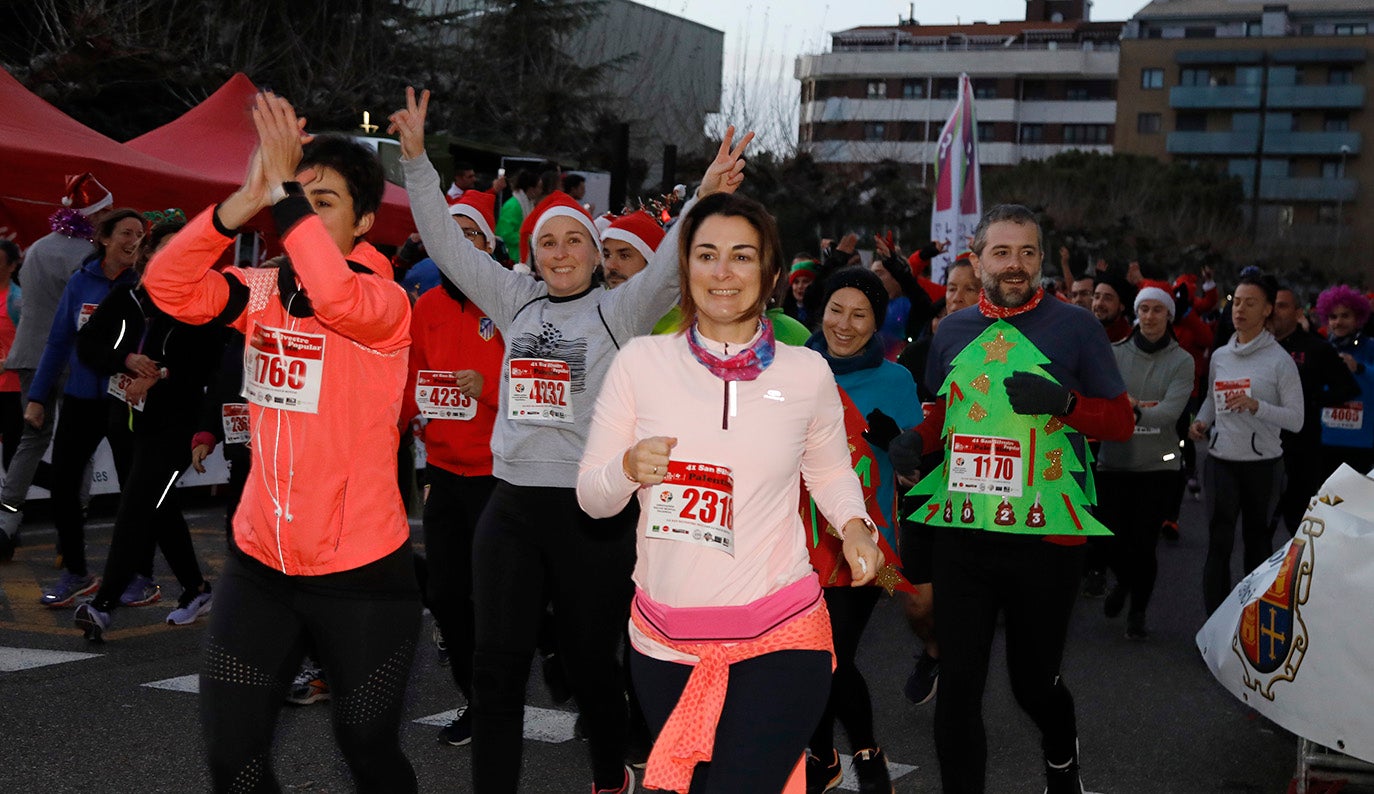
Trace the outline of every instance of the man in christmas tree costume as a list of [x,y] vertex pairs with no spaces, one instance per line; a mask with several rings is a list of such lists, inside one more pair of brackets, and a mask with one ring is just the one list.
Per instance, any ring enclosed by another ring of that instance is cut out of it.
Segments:
[[1134,424],[1130,403],[1103,328],[1092,316],[1046,296],[1040,285],[1044,238],[1033,213],[1019,205],[998,205],[987,212],[975,232],[971,259],[984,288],[978,304],[943,319],[931,345],[926,382],[942,385],[936,411],[919,428],[898,438],[890,448],[895,469],[911,477],[920,451],[945,448],[945,462],[911,492],[929,499],[913,518],[936,528],[933,579],[942,668],[935,720],[935,735],[944,792],[983,792],[987,748],[981,704],[998,611],[1005,613],[1008,666],[1014,696],[1041,730],[1048,792],[1080,792],[1074,705],[1059,673],[1070,613],[1077,594],[1086,536],[1109,534],[1090,514],[1094,493],[1085,436],[1114,441],[1130,438]]

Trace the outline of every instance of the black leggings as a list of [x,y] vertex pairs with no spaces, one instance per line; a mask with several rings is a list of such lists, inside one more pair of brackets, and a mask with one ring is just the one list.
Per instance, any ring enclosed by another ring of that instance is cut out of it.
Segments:
[[[152,555],[154,546],[159,547],[184,592],[198,592],[205,581],[197,560],[189,528],[182,513],[175,483],[191,460],[188,439],[192,435],[190,422],[172,422],[156,431],[133,435],[131,460],[126,477],[121,477],[121,496],[102,583],[93,605],[108,613],[119,607],[121,595],[133,577]],[[123,405],[112,407],[112,422],[127,410]]]
[[861,638],[881,592],[877,586],[861,587],[825,587],[823,593],[830,617],[836,664],[826,708],[811,737],[810,746],[812,753],[828,761],[834,748],[834,722],[838,718],[849,738],[852,752],[877,747],[874,733],[872,703],[866,682],[856,665],[856,655]]
[[595,787],[616,788],[623,782],[628,717],[618,651],[633,591],[630,576],[635,561],[634,526],[638,514],[633,503],[615,518],[592,519],[579,509],[573,488],[517,486],[499,480],[479,522],[473,548],[473,592],[477,643],[473,661],[473,789],[484,794],[515,792],[519,781],[523,742],[523,718],[527,679],[546,605],[552,601],[559,659],[563,665],[585,727]]
[[1178,491],[1179,470],[1146,471],[1142,472],[1104,470],[1097,473],[1098,513],[1101,520],[1114,534],[1109,540],[1111,552],[1110,563],[1117,576],[1118,586],[1125,588],[1130,597],[1130,612],[1145,614],[1157,576],[1156,548],[1162,523],[1170,506],[1170,496]]
[[1289,536],[1295,534],[1310,501],[1329,473],[1324,456],[1324,449],[1316,444],[1291,437],[1284,440],[1286,449],[1283,458],[1284,486],[1278,501],[1276,518],[1282,518]]
[[467,699],[471,702],[475,627],[473,600],[473,542],[478,521],[496,483],[493,476],[459,476],[431,463],[425,470],[429,489],[423,510],[423,532],[426,555],[425,601],[436,621],[448,648],[451,671],[455,684]]
[[[86,476],[87,465],[103,438],[109,441],[117,474],[122,484],[127,479],[132,435],[127,425],[127,415],[117,418],[110,401],[103,398],[91,400],[64,394],[61,406],[61,419],[54,436],[52,451],[52,481],[51,496],[53,518],[66,570],[74,574],[84,576],[88,574],[84,540],[84,519],[80,496],[82,478]],[[150,548],[138,564],[150,569],[151,552]]]
[[1244,571],[1248,573],[1258,567],[1273,551],[1273,526],[1270,521],[1279,497],[1284,468],[1282,459],[1240,462],[1224,460],[1209,456],[1205,462],[1207,500],[1210,504],[1209,541],[1203,574],[1203,592],[1206,612],[1209,616],[1226,599],[1232,588],[1231,559],[1235,538],[1237,516],[1241,521]]
[[231,549],[214,593],[214,608],[205,642],[200,685],[200,714],[215,792],[280,792],[271,764],[272,738],[278,711],[308,647],[328,674],[333,701],[332,718],[336,740],[360,792],[416,792],[415,772],[401,750],[399,735],[404,695],[418,633],[420,610],[409,543],[385,557],[355,570],[319,576],[287,576]]
[[1059,764],[1075,754],[1077,732],[1073,698],[1059,675],[1071,611],[1076,598],[1083,564],[1084,546],[1056,546],[1037,537],[1014,536],[961,528],[937,528],[934,563],[935,619],[940,632],[940,677],[934,727],[943,790],[946,794],[983,793],[987,751],[982,702],[999,611],[1005,614],[1007,664],[1013,696],[1041,731],[1044,757]]
[[[828,652],[799,650],[770,653],[730,665],[727,692],[716,732],[712,760],[696,766],[689,794],[756,794],[781,791],[805,749],[808,735],[822,713],[832,677]],[[634,650],[631,654],[631,673],[651,731],[657,737],[675,706],[694,667],[690,665],[657,660]]]

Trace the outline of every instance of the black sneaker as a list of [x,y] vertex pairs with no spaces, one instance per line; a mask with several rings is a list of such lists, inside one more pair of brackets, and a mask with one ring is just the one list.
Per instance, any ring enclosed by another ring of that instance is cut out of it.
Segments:
[[467,707],[458,707],[456,718],[438,732],[438,741],[454,746],[463,746],[469,744],[472,738],[471,713]]
[[1104,615],[1108,618],[1115,618],[1120,615],[1125,606],[1128,595],[1126,588],[1119,583],[1107,594],[1103,604]]
[[1086,572],[1083,582],[1083,588],[1082,592],[1085,597],[1092,598],[1100,598],[1104,596],[1107,590],[1106,581],[1106,574],[1105,570],[1099,569],[1091,569]]
[[895,790],[891,780],[885,756],[880,748],[873,748],[859,751],[853,755],[853,769],[858,781],[858,791],[862,794],[894,794]]
[[1045,768],[1046,784],[1045,794],[1086,794],[1080,779],[1078,762],[1076,753],[1069,762],[1062,766],[1053,765],[1046,759],[1044,764]]
[[843,777],[842,768],[837,751],[832,748],[831,757],[829,762],[809,752],[806,757],[806,788],[807,794],[823,794],[838,787]]
[[1127,617],[1127,626],[1125,635],[1127,639],[1138,640],[1144,640],[1149,637],[1149,633],[1146,627],[1144,613],[1131,611]]
[[904,689],[905,696],[915,705],[922,705],[928,702],[935,696],[938,684],[939,670],[939,661],[924,652],[918,655],[913,669],[906,682]]

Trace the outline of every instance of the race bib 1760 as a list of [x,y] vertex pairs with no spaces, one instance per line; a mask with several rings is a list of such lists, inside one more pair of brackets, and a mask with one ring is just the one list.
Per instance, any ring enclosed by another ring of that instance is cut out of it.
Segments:
[[670,460],[663,483],[651,487],[648,499],[646,537],[689,543],[719,550],[734,556],[733,517],[733,479],[730,468],[713,464]]
[[324,365],[324,334],[305,333],[256,324],[245,348],[243,395],[250,401],[263,407],[307,413],[317,413]]

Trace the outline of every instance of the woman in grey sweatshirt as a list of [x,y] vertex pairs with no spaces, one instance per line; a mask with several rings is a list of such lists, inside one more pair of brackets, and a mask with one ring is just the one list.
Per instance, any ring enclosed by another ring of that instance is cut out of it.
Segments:
[[[629,507],[618,516],[594,520],[579,508],[574,490],[596,399],[613,356],[631,337],[646,334],[679,297],[678,228],[670,230],[645,270],[612,292],[592,282],[600,257],[599,237],[589,213],[559,190],[532,209],[531,256],[544,281],[508,270],[468,241],[450,216],[438,175],[424,152],[424,124],[430,92],[418,99],[408,87],[406,107],[391,116],[391,130],[399,133],[407,191],[419,233],[441,272],[490,317],[507,342],[500,387],[500,409],[492,437],[494,491],[478,523],[473,544],[473,590],[476,648],[473,661],[473,778],[475,791],[514,794],[519,783],[525,689],[540,623],[549,602],[553,604],[559,653],[579,706],[589,745],[594,791],[616,794],[634,789],[634,779],[624,763],[627,727],[626,704],[618,650],[629,611],[637,513]],[[743,151],[752,133],[734,145],[730,128],[695,197],[734,190],[743,182]]]
[[1237,516],[1241,518],[1244,571],[1256,569],[1272,553],[1272,518],[1283,479],[1281,431],[1299,432],[1304,422],[1302,386],[1295,363],[1264,326],[1272,311],[1278,286],[1269,277],[1242,277],[1234,292],[1232,315],[1236,331],[1227,343],[1212,354],[1209,376],[1210,394],[1206,394],[1189,434],[1196,441],[1209,441],[1205,472],[1208,501],[1210,505],[1209,546],[1203,574],[1204,602],[1208,615],[1225,600],[1232,587],[1230,560]]
[[1136,426],[1132,438],[1125,442],[1102,442],[1097,467],[1098,504],[1102,520],[1112,531],[1110,564],[1116,575],[1116,584],[1104,601],[1104,612],[1109,619],[1117,616],[1128,605],[1126,636],[1131,639],[1147,638],[1145,615],[1157,574],[1156,550],[1160,529],[1169,508],[1168,491],[1178,488],[1182,458],[1177,427],[1193,387],[1193,358],[1176,342],[1171,328],[1176,306],[1168,286],[1144,282],[1133,303],[1138,323],[1132,334],[1112,347],[1136,416]]

